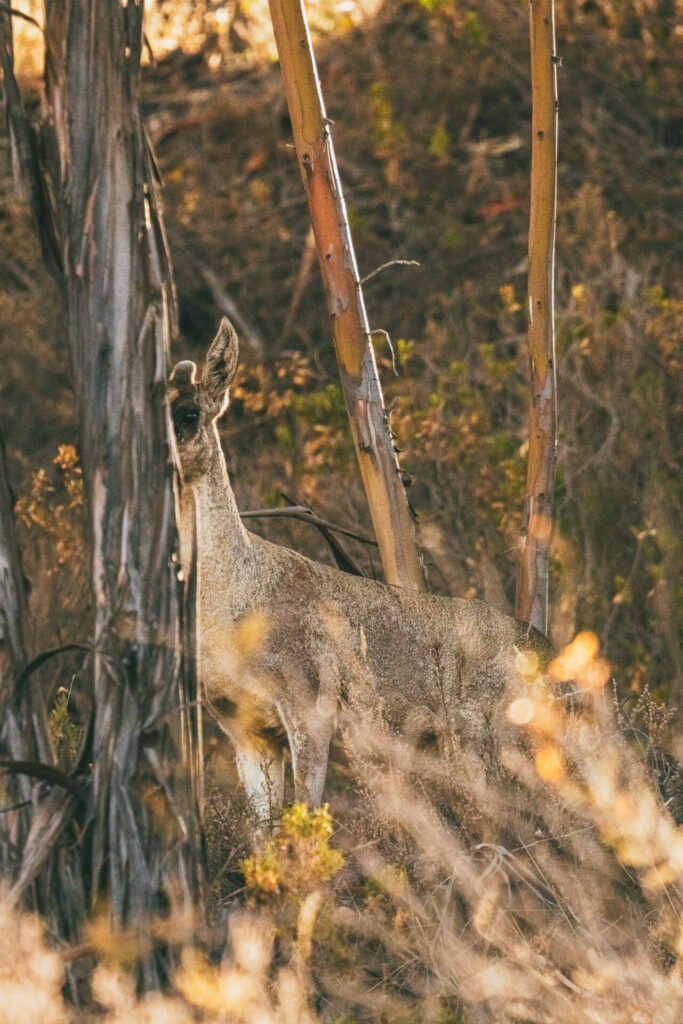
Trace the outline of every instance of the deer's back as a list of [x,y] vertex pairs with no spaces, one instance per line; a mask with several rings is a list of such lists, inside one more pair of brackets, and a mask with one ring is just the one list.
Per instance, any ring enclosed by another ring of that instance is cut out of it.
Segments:
[[[515,659],[520,648],[535,647],[544,656],[544,639],[527,633],[525,626],[480,602],[411,593],[315,563],[297,553],[254,537],[253,578],[241,587],[241,595],[236,604],[226,595],[224,605],[228,627],[256,614],[262,621],[265,635],[250,658],[250,670],[285,691],[288,700],[309,700],[324,674],[338,674],[341,696],[381,705],[383,716],[396,728],[427,732],[447,725],[472,743],[479,743],[502,715],[506,689],[516,676]],[[212,622],[222,614],[219,594],[217,605],[210,614]]]

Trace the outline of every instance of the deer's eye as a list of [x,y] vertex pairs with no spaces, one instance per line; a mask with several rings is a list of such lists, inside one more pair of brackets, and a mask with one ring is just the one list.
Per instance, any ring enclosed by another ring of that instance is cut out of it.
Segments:
[[173,416],[175,436],[178,442],[182,442],[191,438],[196,434],[199,420],[199,411],[196,407],[180,410]]

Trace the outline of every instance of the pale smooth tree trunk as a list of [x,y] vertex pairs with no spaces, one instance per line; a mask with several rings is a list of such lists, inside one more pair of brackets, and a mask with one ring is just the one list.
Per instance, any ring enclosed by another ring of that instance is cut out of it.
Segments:
[[269,0],[270,9],[297,153],[308,202],[333,333],[335,349],[355,447],[387,582],[413,590],[424,589],[424,578],[416,544],[414,524],[401,475],[385,409],[330,131],[330,122],[326,116],[308,26],[302,0]]
[[516,615],[543,632],[547,633],[549,552],[552,523],[552,499],[557,452],[557,415],[554,316],[554,267],[557,172],[558,110],[554,13],[554,0],[530,0],[530,23],[532,91],[532,152],[528,287],[528,342],[530,378],[529,444],[524,533],[517,575]]

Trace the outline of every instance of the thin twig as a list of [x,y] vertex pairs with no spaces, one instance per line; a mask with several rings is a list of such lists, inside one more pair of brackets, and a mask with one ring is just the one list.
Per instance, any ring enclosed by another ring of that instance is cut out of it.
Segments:
[[304,506],[292,506],[282,509],[274,509],[252,510],[240,513],[241,519],[260,518],[289,517],[303,521],[341,534],[369,546],[378,547],[377,542],[317,516]]
[[39,668],[47,661],[63,653],[74,651],[81,651],[87,653],[91,652],[91,646],[84,643],[69,643],[56,648],[47,650],[39,654],[30,660],[21,671],[16,678],[14,688],[15,693],[20,690],[27,679]]
[[275,346],[276,351],[281,347],[290,335],[303,295],[311,276],[316,254],[315,237],[311,226],[307,234],[299,268],[293,291],[289,309],[287,313],[280,337]]
[[[333,531],[318,523],[313,519],[311,524],[316,526],[330,548],[338,568],[343,571],[352,575],[362,576],[366,575],[344,546],[341,540]],[[301,504],[296,500],[282,491],[281,496],[291,507]],[[314,517],[317,515],[311,505],[302,506],[307,513]]]
[[420,262],[415,260],[399,259],[393,259],[381,265],[359,280],[357,285],[362,286],[378,274],[385,269],[394,265],[400,265],[421,266]]
[[19,10],[12,7],[8,4],[4,3],[0,3],[0,11],[4,12],[14,17],[16,17],[29,23],[38,28],[41,33],[43,33],[43,28],[38,21],[31,16]]
[[154,68],[158,67],[158,61],[155,55],[148,36],[147,33],[143,32],[143,46],[147,51],[150,61],[150,65]]
[[212,269],[196,258],[192,258],[201,276],[208,287],[214,300],[221,311],[232,320],[257,358],[262,359],[264,354],[265,348],[263,341],[256,330],[246,319],[233,299],[226,291],[221,284],[218,277]]
[[46,764],[42,762],[7,759],[0,759],[0,773],[5,773],[11,775],[26,775],[31,778],[50,783],[61,787],[77,798],[84,799],[84,789],[81,782],[68,775],[53,765]]
[[392,364],[392,368],[395,375],[398,376],[396,364],[394,347],[389,334],[385,329],[374,329],[369,332],[370,336],[378,335],[382,335],[385,337],[391,353]]
[[27,806],[32,806],[32,800],[28,800],[24,800],[11,806],[0,808],[0,814],[4,814],[21,809]]

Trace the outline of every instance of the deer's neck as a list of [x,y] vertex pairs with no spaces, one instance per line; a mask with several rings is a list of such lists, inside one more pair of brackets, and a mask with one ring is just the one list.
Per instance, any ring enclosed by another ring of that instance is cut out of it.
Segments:
[[249,566],[252,541],[241,520],[229,479],[223,454],[217,435],[215,439],[216,450],[208,472],[181,490],[181,519],[185,525],[181,532],[181,557],[184,563],[191,554],[195,524],[196,528],[198,587],[200,594],[218,585],[224,593],[232,578],[244,574]]

